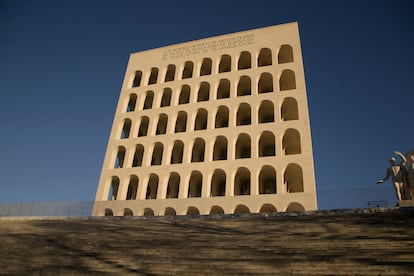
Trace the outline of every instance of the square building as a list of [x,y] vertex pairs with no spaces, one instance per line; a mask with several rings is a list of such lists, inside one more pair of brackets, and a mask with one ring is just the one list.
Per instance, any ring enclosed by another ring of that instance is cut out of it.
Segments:
[[280,25],[233,33],[144,51],[131,54],[126,70],[103,164],[92,215],[98,216],[189,215],[258,213],[317,210],[317,204],[310,125],[298,24],[294,22]]

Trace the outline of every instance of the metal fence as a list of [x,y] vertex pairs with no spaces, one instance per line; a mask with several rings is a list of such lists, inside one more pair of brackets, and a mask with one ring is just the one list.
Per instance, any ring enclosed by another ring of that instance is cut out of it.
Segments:
[[[395,193],[392,186],[375,186],[371,188],[359,188],[328,190],[317,190],[318,208],[320,210],[343,209],[362,208],[393,207],[397,204]],[[0,203],[0,217],[10,217],[25,216],[29,217],[42,216],[51,216],[74,217],[91,216],[94,202],[92,201],[84,201],[80,202],[40,202],[18,203]]]

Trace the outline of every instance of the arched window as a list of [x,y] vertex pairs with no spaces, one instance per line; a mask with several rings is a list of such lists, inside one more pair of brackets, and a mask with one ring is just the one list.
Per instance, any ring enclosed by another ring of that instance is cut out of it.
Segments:
[[210,215],[215,215],[224,214],[224,211],[222,207],[218,206],[213,206],[210,211]]
[[181,90],[179,98],[179,104],[188,104],[190,99],[190,86],[186,85],[183,85],[181,88]]
[[238,169],[236,175],[235,174],[234,189],[234,195],[250,195],[250,187],[251,183],[250,178],[250,171],[246,168],[243,167]]
[[144,110],[147,109],[151,109],[153,104],[154,95],[153,91],[147,91],[146,96],[146,97],[143,108]]
[[294,98],[286,98],[283,102],[281,109],[281,117],[282,121],[297,120],[299,119],[298,111],[298,107],[297,102]]
[[305,209],[302,204],[295,202],[291,202],[293,203],[290,203],[286,210],[286,212],[304,212],[305,210]]
[[198,171],[192,171],[189,184],[188,197],[188,198],[197,197],[201,197],[202,187],[202,174]]
[[251,68],[251,56],[250,52],[244,51],[242,52],[241,52],[238,63],[238,70],[248,69]]
[[276,213],[277,211],[277,209],[271,204],[263,204],[259,212],[262,213]]
[[182,79],[192,78],[193,72],[193,62],[189,61],[185,62],[185,63],[182,75]]
[[168,120],[168,116],[165,114],[160,114],[158,124],[157,123],[156,135],[166,134],[167,124]]
[[213,155],[213,161],[220,160],[227,160],[227,149],[228,145],[226,137],[222,136],[218,136],[216,139],[214,146]]
[[239,135],[236,143],[236,147],[235,158],[237,159],[246,158],[250,158],[251,156],[251,139],[249,135],[243,133]]
[[275,121],[274,116],[274,106],[272,102],[268,100],[266,100],[262,102],[259,109],[259,123],[264,123],[273,122]]
[[173,147],[172,152],[170,163],[173,164],[178,164],[183,162],[183,158],[184,144],[182,141],[178,140],[176,140]]
[[141,83],[142,75],[142,71],[136,71],[135,74],[132,84],[132,88],[139,87]]
[[144,211],[143,215],[146,216],[153,216],[155,215],[153,210],[150,208],[145,208]]
[[117,200],[117,197],[119,186],[120,181],[118,177],[114,176],[112,176],[107,200]]
[[157,83],[158,75],[158,68],[154,67],[150,69],[152,70],[151,71],[150,76],[148,81],[148,85],[156,84]]
[[138,177],[135,175],[131,175],[130,180],[128,187],[127,193],[126,200],[135,200],[137,196],[138,185],[139,181]]
[[278,56],[278,63],[280,64],[292,62],[294,61],[293,54],[293,50],[291,46],[289,45],[282,45],[279,51]]
[[272,53],[270,49],[268,48],[262,48],[260,51],[258,58],[258,65],[259,67],[264,66],[272,65]]
[[266,131],[262,133],[262,134],[259,141],[259,157],[271,156],[275,156],[276,155],[275,148],[275,137],[273,133],[269,131]]
[[140,144],[139,144],[135,146],[137,147],[136,148],[133,160],[132,167],[138,167],[142,166],[144,150],[144,146]]
[[238,205],[235,209],[234,214],[249,214],[250,212],[249,208],[247,206],[240,204],[242,205]]
[[163,144],[156,142],[154,147],[152,156],[151,165],[160,165],[162,164],[163,148]]
[[283,137],[282,142],[283,151],[285,155],[298,154],[302,153],[301,152],[301,151],[300,135],[298,131],[294,129],[287,129]]
[[199,215],[200,214],[200,210],[199,212],[198,208],[192,206],[188,208],[187,211],[186,215],[193,216]]
[[175,127],[175,133],[184,132],[186,131],[187,119],[187,113],[183,111],[180,111],[178,114]]
[[130,134],[131,126],[131,120],[129,119],[125,119],[123,123],[123,127],[121,133],[121,137],[119,138],[124,139],[125,139],[129,138]]
[[269,73],[262,73],[259,80],[258,87],[258,93],[266,93],[273,92],[273,78],[271,74]]
[[239,107],[237,113],[237,117],[236,124],[237,126],[246,125],[250,125],[251,123],[251,109],[250,105],[246,103],[242,103]]
[[197,102],[208,101],[209,101],[210,88],[210,84],[207,82],[202,82],[199,89],[198,94]]
[[155,174],[151,174],[148,182],[146,195],[146,199],[156,199],[157,197],[158,186],[159,180],[158,176]]
[[226,180],[226,175],[224,171],[220,169],[216,169],[213,174],[211,182],[211,195],[212,197],[219,196],[225,196]]
[[113,216],[113,211],[109,208],[105,208],[104,216],[107,216],[105,217],[109,216]]
[[302,169],[299,165],[293,163],[288,165],[284,173],[284,180],[285,188],[288,193],[291,193],[304,192],[303,174]]
[[231,57],[228,55],[222,55],[221,58],[219,66],[219,73],[230,72],[231,70]]
[[129,208],[125,208],[124,211],[124,216],[133,216],[133,211]]
[[276,172],[274,168],[270,166],[264,166],[261,170],[260,174],[259,175],[259,194],[276,194]]
[[168,67],[165,77],[165,82],[174,81],[176,68],[175,65],[171,64],[169,64]]
[[119,146],[118,149],[115,161],[114,168],[123,168],[125,156],[126,151],[125,147],[121,146]]
[[283,70],[283,71],[280,77],[279,82],[280,91],[295,89],[296,89],[295,73],[291,70],[286,69],[288,70]]
[[242,76],[239,81],[237,88],[237,96],[240,96],[251,95],[251,81],[250,77],[246,76]]
[[195,120],[195,125],[194,130],[202,130],[207,129],[207,125],[208,113],[206,109],[201,108],[201,109],[198,110],[197,113]]
[[200,138],[196,138],[193,145],[192,153],[191,162],[202,162],[204,161],[205,153],[205,142],[204,140]]
[[179,174],[175,172],[171,172],[169,178],[166,197],[167,199],[174,198],[178,198],[180,181],[180,176]]
[[231,97],[230,96],[230,81],[226,79],[221,79],[217,90],[217,99],[222,99]]
[[128,106],[127,104],[126,112],[131,112],[135,111],[137,98],[137,95],[133,93],[134,94],[130,94],[129,97]]
[[167,207],[165,210],[165,211],[164,215],[167,216],[175,216],[176,214],[176,213],[175,209],[171,208],[172,207]]
[[147,116],[143,116],[141,119],[141,121],[138,133],[138,137],[147,136],[148,132],[149,122],[149,118]]
[[219,107],[216,114],[215,123],[215,128],[219,128],[228,127],[229,125],[229,109],[225,106],[219,106]]
[[209,75],[211,75],[212,69],[212,60],[209,58],[204,58],[202,64],[200,71],[200,76]]
[[161,100],[161,104],[160,107],[166,107],[171,105],[171,101],[172,91],[170,88],[164,88],[163,95]]

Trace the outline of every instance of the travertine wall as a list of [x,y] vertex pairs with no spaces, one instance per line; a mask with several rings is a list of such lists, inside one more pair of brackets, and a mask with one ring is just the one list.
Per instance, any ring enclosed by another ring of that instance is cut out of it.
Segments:
[[297,23],[290,23],[188,42],[131,54],[121,92],[109,140],[96,197],[93,215],[168,215],[315,210],[317,206],[311,138],[301,49]]

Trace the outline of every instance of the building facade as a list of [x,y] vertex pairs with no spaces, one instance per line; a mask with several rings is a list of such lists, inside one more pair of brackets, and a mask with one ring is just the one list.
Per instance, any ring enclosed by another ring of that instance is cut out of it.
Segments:
[[288,23],[183,43],[131,54],[125,75],[111,131],[95,200],[93,215],[99,216],[225,214],[317,210],[317,204],[310,125],[300,41],[297,23]]

